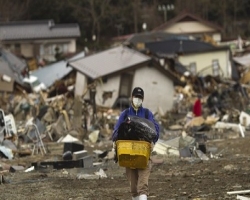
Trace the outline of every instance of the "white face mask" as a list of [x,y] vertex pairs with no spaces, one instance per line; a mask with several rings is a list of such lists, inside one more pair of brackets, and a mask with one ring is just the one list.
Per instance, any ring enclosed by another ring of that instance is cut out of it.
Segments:
[[134,97],[133,97],[132,101],[134,106],[136,107],[134,108],[139,108],[142,104],[142,99]]

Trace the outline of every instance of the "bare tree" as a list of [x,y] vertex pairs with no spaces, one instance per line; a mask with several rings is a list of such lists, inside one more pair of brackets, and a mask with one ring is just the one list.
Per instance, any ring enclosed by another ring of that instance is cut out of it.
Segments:
[[[105,17],[107,17],[109,9],[109,6],[110,0],[75,0],[77,1],[68,0],[69,5],[75,10],[74,14],[78,19],[82,19],[83,22],[91,23],[92,25],[92,35],[96,35],[97,43],[99,42],[101,30],[101,23]],[[88,19],[88,21],[86,20],[84,19]]]
[[0,20],[3,21],[7,21],[18,20],[25,14],[28,9],[28,6],[31,0],[16,1],[14,0],[0,0]]
[[138,15],[139,7],[141,0],[134,0],[132,6],[133,4],[133,12],[134,26],[134,32],[137,33],[138,31]]

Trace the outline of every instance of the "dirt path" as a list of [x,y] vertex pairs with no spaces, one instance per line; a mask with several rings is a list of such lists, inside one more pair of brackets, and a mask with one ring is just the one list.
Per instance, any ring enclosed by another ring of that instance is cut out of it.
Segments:
[[[183,161],[177,158],[166,160],[164,164],[153,166],[150,178],[150,194],[148,199],[163,200],[177,200],[194,199],[198,200],[213,199],[236,199],[236,195],[227,195],[227,191],[242,190],[246,190],[250,189],[250,180],[249,138],[242,138],[238,139],[220,141],[208,144],[216,146],[220,149],[226,149],[222,157],[218,159],[211,159],[207,161],[199,162],[195,162]],[[27,173],[23,172],[18,172],[4,175],[8,183],[0,185],[0,199],[7,199],[11,200],[18,199],[22,200],[25,199],[70,200],[80,199],[99,200],[126,200],[131,199],[129,192],[128,183],[124,175],[124,169],[119,167],[111,161],[100,167],[104,170],[108,177],[96,180],[76,179],[78,173],[79,175],[79,169],[60,170],[46,169],[38,171],[38,170]],[[95,167],[92,171],[82,170],[81,173],[91,173],[98,170]]]

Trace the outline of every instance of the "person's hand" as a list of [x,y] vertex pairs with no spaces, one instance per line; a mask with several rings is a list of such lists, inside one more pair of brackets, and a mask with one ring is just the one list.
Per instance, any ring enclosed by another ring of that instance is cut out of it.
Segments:
[[117,163],[118,162],[117,151],[116,144],[114,141],[113,144],[112,150],[114,153],[114,162]]
[[113,142],[112,147],[112,149],[116,149],[116,142]]

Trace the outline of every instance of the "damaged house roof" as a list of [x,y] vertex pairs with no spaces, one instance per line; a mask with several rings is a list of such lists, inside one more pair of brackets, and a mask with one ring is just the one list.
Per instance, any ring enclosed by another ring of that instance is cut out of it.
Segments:
[[0,74],[6,75],[13,79],[16,82],[21,85],[23,84],[23,77],[22,73],[26,68],[27,67],[26,63],[7,50],[1,49],[0,52]]
[[53,20],[45,20],[43,21],[17,21],[2,23],[0,23],[0,38],[2,41],[15,40],[35,39],[54,38],[71,38],[80,37],[80,30],[78,24],[55,24]]
[[229,49],[229,47],[218,47],[208,43],[200,41],[194,40],[186,40],[174,39],[172,40],[168,40],[156,42],[150,42],[145,44],[146,46],[151,52],[160,57],[165,57],[165,55],[174,54],[188,54],[202,52],[217,51]]
[[173,39],[189,39],[189,36],[187,35],[179,35],[175,34],[167,33],[163,31],[152,32],[146,32],[134,34],[124,42],[129,43],[135,44],[140,43],[150,42],[166,40]]
[[210,21],[205,20],[198,16],[187,12],[183,12],[174,18],[170,20],[169,20],[165,23],[155,28],[154,31],[164,30],[179,22],[194,21],[196,21],[206,25],[206,26],[211,27],[215,31],[222,32],[223,30],[223,28],[215,24],[210,22]]
[[124,70],[132,66],[134,66],[151,60],[151,57],[145,55],[135,50],[129,48],[125,46],[118,46],[99,53],[95,54],[82,58],[71,61],[69,61],[69,65],[81,73],[93,79],[95,79],[117,72]]
[[237,63],[243,66],[248,67],[250,66],[250,54],[247,55],[246,55],[239,57],[233,57],[233,60]]
[[[197,53],[210,52],[214,52],[224,50],[228,50],[230,55],[230,60],[232,61],[232,59],[229,47],[225,46],[215,46],[209,43],[204,42],[195,40],[188,40],[172,39],[174,40],[169,40],[154,42],[150,42],[145,44],[146,48],[153,54],[157,56],[159,58],[166,58],[170,56],[168,55],[184,55]],[[231,61],[232,77],[236,81],[239,77],[236,67],[233,62],[232,63]],[[179,64],[175,66],[176,70],[182,73],[183,73],[184,69],[184,66],[180,66]]]
[[[67,61],[63,60],[58,62],[57,62],[43,67],[36,70],[32,71],[32,75],[36,76],[38,79],[48,87],[52,86],[56,80],[59,80],[65,77],[66,76],[73,70],[72,67],[68,66],[67,65]],[[72,60],[78,59],[84,57],[85,53],[83,52],[82,52],[69,59],[69,61]]]

